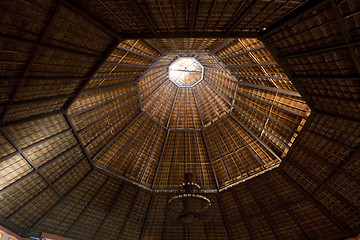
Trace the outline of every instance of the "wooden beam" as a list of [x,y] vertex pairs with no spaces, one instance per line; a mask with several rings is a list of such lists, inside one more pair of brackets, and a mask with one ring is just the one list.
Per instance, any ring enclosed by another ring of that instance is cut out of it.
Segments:
[[301,117],[302,118],[307,119],[308,116],[302,113],[298,112],[286,107],[276,104],[276,103],[265,100],[256,96],[251,95],[238,90],[237,93],[241,95],[251,99],[255,101],[258,101],[264,103],[268,105],[270,105],[280,110],[282,110],[288,113],[289,114]]
[[220,130],[222,136],[225,140],[227,142],[227,146],[231,146],[230,147],[232,151],[232,152],[235,156],[242,168],[244,172],[248,172],[247,168],[245,166],[238,155],[236,151],[233,147],[229,140],[227,138],[225,133],[221,127],[220,128],[218,122],[215,123],[216,127]]
[[[154,27],[152,21],[151,23],[148,17],[143,11],[137,1],[130,1],[133,8],[142,19],[143,19],[150,30],[152,34],[152,35],[156,36],[157,34],[157,32]],[[127,36],[126,39],[128,39]]]
[[[265,118],[269,118],[272,122],[276,124],[281,128],[282,128],[288,132],[289,133],[293,134],[294,132],[294,130],[288,127],[281,122],[274,118],[273,118],[269,115],[267,115],[261,111],[255,108],[248,104],[243,102],[238,99],[235,99],[236,102],[247,108],[252,110],[253,111],[257,114],[261,115]],[[238,107],[233,106],[233,108],[238,110],[238,112],[243,112],[243,110],[238,108]]]
[[190,36],[195,31],[196,25],[195,27],[196,23],[198,14],[200,5],[200,0],[195,0],[193,1],[192,2],[193,6],[191,15],[190,20],[191,18],[190,31]]
[[[142,88],[143,86],[148,85],[148,84],[153,82],[153,81],[157,80],[156,82],[152,84],[152,86],[156,86],[159,82],[164,81],[165,81],[168,76],[168,74],[165,70],[165,72],[161,74],[160,75],[153,78],[152,80],[148,81],[142,85],[138,85],[138,89]],[[151,90],[151,86],[149,87],[140,93],[140,90],[139,93],[139,97],[148,91]],[[161,72],[160,70],[159,72]],[[142,100],[141,102],[143,102]]]
[[[259,40],[261,40],[274,59],[278,64],[281,69],[283,70],[286,75],[288,79],[301,95],[303,99],[311,109],[315,109],[315,103],[305,95],[307,92],[305,87],[302,82],[298,78],[291,68],[287,65],[287,62],[280,57],[278,52],[275,48],[273,44],[267,38],[263,37],[259,38]],[[276,78],[271,77],[275,80]],[[315,2],[317,1],[313,1],[311,2]],[[280,77],[279,80],[281,80]],[[282,79],[285,80],[287,79]]]
[[120,198],[121,197],[121,193],[124,188],[124,186],[127,184],[123,183],[118,189],[111,203],[106,211],[107,214],[106,214],[97,228],[94,235],[93,234],[92,240],[98,239],[100,231],[101,230],[110,214],[116,205],[116,204]]
[[57,115],[59,115],[63,114],[64,110],[61,109],[50,112],[44,113],[43,113],[35,115],[21,119],[7,122],[5,121],[1,122],[0,126],[0,130],[6,128],[10,126],[17,125],[40,119],[41,119]]
[[358,47],[356,46],[360,45],[360,40],[357,40],[346,43],[343,43],[331,45],[328,45],[323,47],[307,50],[303,51],[288,55],[281,55],[280,57],[284,59],[298,58],[299,57],[307,55],[313,55],[320,54],[333,51],[336,50],[338,50],[350,47]]
[[130,206],[129,210],[128,210],[126,215],[125,220],[122,225],[119,233],[118,234],[117,239],[122,239],[122,235],[124,230],[124,228],[127,222],[126,220],[128,219],[131,213],[133,208],[136,204],[135,205],[138,195],[139,195],[139,191],[137,191],[131,202],[132,204]]
[[[209,99],[210,98],[208,94],[207,96],[204,90],[204,89],[206,90],[208,89],[205,89],[205,85],[201,85],[196,89],[201,92],[208,103],[211,107],[211,108],[218,117],[221,118],[220,114],[218,112],[215,108],[212,103]],[[213,95],[210,92],[211,97],[215,99]],[[226,112],[223,107],[216,101],[223,109],[223,111],[225,111]],[[212,118],[210,114],[209,117],[211,120],[212,122]],[[209,92],[208,90],[207,92]]]
[[220,189],[219,183],[217,177],[215,169],[213,163],[211,156],[209,152],[209,147],[208,147],[206,139],[204,135],[203,131],[201,131],[201,135],[204,143],[205,145],[205,147],[206,153],[210,162],[210,163],[212,170],[216,185],[217,189]]
[[104,62],[103,64],[109,66],[121,67],[126,68],[136,68],[147,69],[151,66],[147,65],[134,64],[126,63],[121,63],[117,62],[107,61],[108,62]]
[[115,141],[118,137],[122,135],[122,133],[138,119],[142,114],[143,113],[140,113],[135,117],[122,128],[118,133],[114,135],[112,139],[109,141],[94,154],[91,159],[93,160],[97,158],[105,149]]
[[254,0],[256,1],[252,1],[249,5],[237,18],[229,28],[226,32],[227,35],[233,32],[244,19],[245,17],[249,15],[250,11],[251,12],[258,2],[258,1]]
[[164,141],[160,156],[158,161],[155,173],[154,178],[153,180],[151,189],[155,189],[154,188],[158,174],[160,167],[163,156],[165,151],[165,147],[167,143],[170,132],[171,131],[167,130],[167,134],[165,138],[165,141]]
[[201,122],[202,127],[204,128],[205,124],[204,126],[204,121],[203,121],[201,112],[199,106],[196,96],[195,92],[192,88],[193,95],[195,102],[196,106]]
[[[163,227],[162,235],[161,236],[161,240],[165,240],[166,238],[166,232],[168,224],[168,218],[169,204],[166,204],[164,215],[165,215],[164,222],[162,225]],[[168,203],[170,199],[170,197],[167,197],[167,199],[166,203]]]
[[[90,123],[83,128],[77,130],[78,134],[80,134],[85,131],[92,128],[94,126],[100,122],[104,120],[108,117],[115,114],[125,108],[138,101],[137,100],[135,97],[134,99],[123,105],[122,105],[118,108],[117,108],[101,117]],[[137,108],[135,107],[133,108],[119,119],[111,124],[104,132],[108,130],[112,127],[119,123],[134,111],[137,110],[140,112],[140,108]],[[90,142],[86,144],[86,146],[92,142],[93,140],[90,141]],[[98,135],[99,136],[103,134]]]
[[[86,205],[79,215],[77,216],[75,220],[66,231],[64,234],[64,236],[69,236],[69,234],[73,228],[79,221],[84,215],[88,209],[89,207],[94,201],[98,196],[110,179],[111,178],[107,176],[103,183],[102,183],[94,194],[91,199]],[[99,180],[100,176],[99,176],[97,180]]]
[[231,193],[234,198],[239,211],[242,218],[245,224],[245,226],[252,240],[256,240],[256,238],[254,237],[250,227],[249,219],[248,219],[240,201],[234,189],[233,190],[232,188]]
[[164,55],[164,51],[160,49],[157,45],[152,42],[151,39],[144,39],[144,41],[157,51],[162,55]]
[[[330,3],[333,11],[335,15],[341,31],[346,43],[350,43],[350,34],[347,25],[338,8],[335,0],[331,0]],[[359,74],[360,72],[360,63],[358,55],[356,54],[357,50],[354,46],[350,45],[347,46],[351,57],[355,65],[358,72]]]
[[150,158],[152,155],[156,144],[160,142],[159,141],[160,134],[162,130],[160,127],[159,130],[157,134],[156,138],[152,145],[150,152],[147,156],[144,166],[142,169],[140,176],[138,178],[138,182],[141,182],[148,165],[148,164],[150,160]]
[[[220,93],[208,82],[204,79],[204,81],[218,96],[226,103],[230,106],[231,106],[231,103]],[[228,112],[227,111],[223,106],[211,92],[206,88],[207,92],[211,93],[210,94],[218,104],[223,110],[224,112]],[[217,86],[223,90],[224,90],[224,89],[215,83]]]
[[232,65],[228,65],[224,66],[228,69],[231,69],[246,68],[258,67],[267,66],[277,65],[277,63],[275,62],[265,62],[261,63],[250,63],[244,64]]
[[200,186],[204,187],[204,182],[202,170],[200,161],[199,148],[197,141],[196,134],[195,132],[192,132],[193,138],[194,139],[195,153],[198,169],[199,178],[200,182]]
[[[135,154],[132,158],[132,159],[129,164],[125,169],[122,174],[125,176],[128,175],[128,171],[130,167],[131,169],[132,163],[134,166],[135,164],[134,169],[139,158],[138,159],[136,158],[139,153],[143,148],[145,143],[147,143],[149,137],[153,130],[156,123],[157,122],[152,121],[151,127],[150,128],[147,132],[144,139],[143,137],[141,140],[140,146],[137,145],[136,147],[137,149]],[[149,121],[149,123],[152,119],[146,115],[145,115]]]
[[[163,118],[167,108],[173,95],[176,94],[177,91],[174,92],[173,89],[172,88],[171,93],[162,112],[159,120],[160,124]],[[167,128],[164,126],[166,129],[170,129],[168,128]],[[176,87],[177,89],[178,90],[178,87]]]
[[324,205],[312,197],[303,187],[284,171],[280,168],[279,171],[296,189],[306,196],[309,201],[315,206],[330,220],[342,231],[346,234],[347,237],[353,237],[354,235],[353,231],[343,222],[339,220],[330,213],[329,212]]
[[337,173],[345,175],[353,181],[355,181],[360,187],[360,179],[354,176],[353,173],[350,173],[345,170],[344,169],[344,165],[342,165],[338,166],[326,160],[326,158],[311,150],[299,144],[295,144],[297,145],[293,147],[296,148],[300,148],[302,152],[304,152],[310,156],[310,157],[315,159],[317,161],[321,162],[321,163],[326,165]]
[[331,137],[329,137],[323,134],[317,132],[313,130],[310,130],[308,126],[305,127],[306,131],[314,135],[324,139],[329,142],[333,143],[337,145],[339,145],[347,149],[352,151],[356,151],[357,150],[356,148],[345,144],[339,141],[338,141]]
[[289,80],[288,77],[282,77],[266,75],[255,75],[247,74],[233,73],[232,75],[236,77],[243,78],[253,78],[264,79],[268,79],[285,80]]
[[38,104],[52,102],[50,101],[63,100],[72,97],[76,94],[73,93],[69,93],[71,94],[65,94],[52,96],[30,99],[25,100],[13,101],[9,103],[0,103],[0,109],[5,108],[9,108],[9,107],[29,104]]
[[166,81],[168,76],[167,75],[165,76],[164,77],[159,79],[159,81],[154,84],[155,86],[158,82],[163,81],[160,85],[159,83],[159,87],[158,85],[145,99],[141,101],[142,103],[145,102],[154,94],[163,86],[164,86],[165,83],[169,84],[170,81]]
[[133,81],[128,81],[115,84],[103,86],[95,88],[87,89],[83,90],[80,94],[81,95],[91,94],[95,93],[102,92],[110,90],[117,88],[118,88],[131,85],[135,85],[139,82],[136,80],[131,80]]
[[16,150],[22,157],[36,172],[46,183],[49,187],[50,186],[53,191],[61,198],[63,198],[63,196],[61,192],[55,188],[55,187],[52,183],[39,169],[24,152],[7,134],[3,131],[0,130],[0,132],[5,138]]
[[130,143],[136,138],[138,134],[149,120],[147,117],[136,130],[132,135],[130,139],[122,146],[116,154],[111,160],[106,167],[110,169],[111,169],[112,165],[118,160],[125,149],[130,146]]
[[226,102],[230,107],[231,105],[231,103],[220,93],[207,81],[208,80],[215,84],[217,87],[221,88],[221,90],[225,92],[231,96],[229,92],[220,86],[215,82],[210,79],[206,76],[206,79],[204,79],[204,81],[214,92],[220,96],[222,100]]
[[[233,38],[229,38],[227,39],[220,44],[215,48],[209,52],[209,54],[213,55],[217,54],[215,53],[222,49],[229,44],[235,39]],[[239,37],[240,39],[240,36]]]
[[36,221],[29,227],[29,231],[33,231],[35,229],[51,214],[57,207],[59,207],[62,202],[71,195],[78,186],[83,183],[90,174],[93,171],[91,170],[85,174],[84,175],[80,180],[80,181],[75,184],[67,193],[65,193],[63,198],[58,201],[47,211]]
[[[20,79],[16,81],[15,86],[9,98],[9,99],[4,108],[5,108],[1,116],[0,117],[0,122],[2,122],[6,119],[7,115],[10,110],[16,99],[18,94],[22,88],[25,82],[24,81],[30,70],[32,69],[33,63],[35,60],[40,51],[40,48],[43,44],[48,35],[50,30],[50,26],[53,25],[59,13],[60,5],[58,2],[55,2],[52,9],[51,10],[49,16],[50,16],[40,36],[39,35],[39,40],[34,42],[30,41],[27,42],[35,43],[34,48],[30,53],[29,61],[27,62],[24,70]],[[10,37],[11,41],[15,41],[20,44],[24,44],[22,43],[20,38]],[[7,35],[1,34],[0,36],[4,37],[9,35]]]
[[118,95],[113,98],[110,98],[102,102],[97,103],[88,107],[84,108],[79,111],[73,113],[68,116],[71,118],[73,118],[80,115],[97,108],[103,105],[105,105],[117,100],[128,95],[136,93],[136,89],[134,89],[134,90],[126,92],[122,94]]
[[225,215],[225,213],[224,211],[222,202],[218,194],[217,193],[216,197],[220,211],[224,226],[227,236],[227,239],[230,240],[234,239],[233,233],[232,232],[230,228],[229,229],[230,224],[227,219]]
[[136,51],[120,46],[118,46],[117,49],[130,53],[134,55],[140,56],[140,57],[148,59],[152,61],[155,61],[156,59],[152,57],[148,56]]
[[262,207],[259,203],[255,197],[253,190],[251,188],[247,182],[245,182],[245,185],[248,190],[249,191],[257,206],[260,211],[265,218],[266,221],[272,232],[275,237],[275,238],[279,240],[279,237],[272,225],[270,220],[268,216],[264,211]]
[[[352,153],[346,160],[341,163],[338,167],[325,181],[316,191],[314,194],[315,196],[316,192],[318,192],[324,187],[340,173],[342,173],[344,168],[350,163],[353,161],[355,161],[359,158],[360,152],[360,151],[359,147],[357,151]],[[346,176],[349,176],[349,174],[346,174]],[[357,181],[359,181],[358,178]]]
[[[12,222],[7,220],[4,216],[0,215],[0,226],[5,228],[15,233],[20,236],[25,237],[25,236],[30,238],[32,239],[36,239],[40,237],[40,234],[27,234],[27,232],[25,228],[23,228]],[[5,237],[4,235],[3,238]]]
[[319,193],[325,188],[346,205],[350,208],[352,212],[356,212],[360,215],[360,210],[353,205],[346,199],[336,192],[330,187],[328,185],[329,181],[334,178],[335,173],[336,171],[331,174],[330,175],[324,182],[306,168],[304,167],[296,161],[295,160],[291,160],[291,164],[293,165],[304,173],[320,185],[311,195],[315,198],[318,193]]
[[[279,161],[281,161],[281,158],[266,144],[248,128],[231,113],[229,115],[244,129],[253,137],[265,148]],[[229,122],[226,119],[224,120],[227,122]],[[247,145],[248,144],[244,145],[247,146]]]
[[75,95],[71,98],[64,104],[63,108],[67,111],[75,100],[80,94],[81,92],[94,76],[111,54],[113,50],[117,47],[120,41],[118,40],[113,39],[113,40],[109,45],[102,55],[100,60],[96,62],[88,73],[88,74],[87,78],[80,83],[74,93]]
[[85,18],[97,27],[109,35],[121,41],[125,39],[122,35],[121,33],[115,31],[109,26],[105,23],[104,22],[100,22],[97,17],[94,16],[89,12],[82,6],[78,4],[74,1],[66,0],[60,0],[61,3],[76,13],[80,15]]
[[4,41],[13,42],[20,44],[27,45],[31,45],[32,47],[49,49],[57,51],[64,52],[77,55],[81,55],[85,57],[88,57],[96,59],[100,59],[102,57],[97,55],[96,55],[85,52],[80,51],[63,47],[49,44],[42,42],[38,42],[30,40],[25,38],[17,37],[6,34],[0,33],[0,40]]
[[[223,164],[224,162],[225,169],[230,181],[233,181],[234,178],[233,177],[230,169],[228,165],[226,159],[225,161],[224,155],[220,147],[219,146],[218,141],[221,139],[216,139],[214,136],[214,134],[212,130],[209,130],[210,133],[215,144],[217,149],[219,152],[222,159]],[[206,150],[208,151],[208,147]]]
[[[154,81],[159,78],[163,78],[167,76],[168,72],[167,73],[167,69],[164,69],[160,70],[156,72],[149,74],[138,79],[139,83],[141,81],[139,80],[152,76],[161,72],[164,72],[158,76],[154,77],[152,80],[148,81],[142,85],[139,85],[138,88],[141,88],[146,85]],[[146,89],[143,93],[148,91],[149,87],[148,89]],[[153,84],[154,86],[157,82],[161,81],[159,80],[154,84]]]
[[[4,193],[21,183],[24,182],[32,176],[36,174],[37,172],[35,171],[33,171],[13,182],[2,189],[0,191],[0,195]],[[79,145],[75,144],[63,152],[53,158],[44,164],[39,167],[39,171],[43,170],[46,166],[50,166],[49,165],[54,163],[60,158],[67,154],[73,150]],[[78,161],[79,163],[82,159]],[[18,154],[17,152],[14,153]],[[76,163],[75,164],[76,166]]]
[[265,46],[264,45],[260,45],[258,46],[253,48],[237,53],[236,53],[232,55],[230,55],[220,59],[218,59],[218,61],[223,62],[223,61],[238,57],[239,56],[247,54],[251,52],[257,51],[265,48]]
[[179,89],[179,87],[177,87],[174,100],[173,101],[169,117],[167,122],[166,127],[167,129],[169,126],[170,120],[172,115],[176,100],[178,95]]
[[[67,81],[71,82],[72,81],[85,80],[86,78],[86,76],[64,76],[66,77],[60,76],[26,76],[24,79],[30,81]],[[6,82],[11,81],[18,81],[22,80],[23,78],[16,77],[2,76],[0,78],[0,82],[2,81]]]
[[305,4],[304,4],[285,16],[275,23],[273,24],[269,27],[262,33],[261,34],[262,37],[266,37],[270,35],[288,24],[296,21],[312,11],[318,7],[324,5],[330,1],[328,0],[322,0],[318,1],[310,1]]
[[155,199],[154,195],[151,195],[151,198],[149,203],[148,206],[145,216],[144,222],[143,222],[140,235],[139,240],[143,240],[144,239],[147,226],[148,221],[150,214],[150,212],[154,203],[154,197]]
[[[261,124],[257,121],[252,118],[248,115],[236,108],[235,107],[235,111],[239,114],[247,118],[248,119],[255,125],[263,131],[264,131],[272,137],[278,141],[278,143],[282,144],[284,147],[289,148],[291,147],[286,144],[286,143],[271,132],[265,128],[265,126]],[[269,119],[268,117],[267,119]]]
[[171,162],[169,171],[168,182],[168,187],[173,184],[172,177],[174,161],[177,151],[175,150],[177,146],[178,131],[174,131],[175,135],[174,142],[172,149],[171,156]]
[[[46,187],[45,187],[39,192],[25,203],[15,211],[11,213],[8,217],[8,221],[9,220],[18,214],[29,206],[34,200],[39,198],[47,191],[51,189],[51,188],[52,187],[48,186]],[[53,183],[55,185],[61,178],[74,169],[85,159],[83,158],[82,158],[72,166],[62,173],[62,175],[56,179]],[[62,197],[61,197],[59,201],[60,201],[65,198],[66,194]]]
[[211,31],[194,31],[193,33],[187,32],[159,32],[155,35],[151,33],[124,33],[123,36],[124,39],[168,39],[191,38],[199,39],[207,38],[223,38],[227,39],[242,38],[256,38],[260,36],[259,32],[255,31],[238,31],[227,34],[225,32]]
[[[240,134],[234,129],[226,118],[224,118],[224,122],[226,122],[226,123],[240,141],[246,149],[258,163],[261,168],[263,168],[264,162],[262,161],[254,150],[248,146],[248,144]],[[246,128],[246,130],[244,127],[235,117],[231,115],[236,122],[247,131],[252,135],[252,131],[251,133],[250,130]],[[259,138],[255,138],[260,142],[261,141]]]
[[[41,140],[31,144],[23,148],[21,148],[23,152],[24,152],[34,147],[40,146],[40,145],[57,137],[61,136],[61,135],[72,131],[72,129],[70,128],[63,130],[55,134],[45,138]],[[9,158],[8,156],[10,155],[14,155],[12,154],[14,153],[10,154],[0,158],[0,163],[5,160]],[[17,151],[13,152],[16,153],[16,152]]]
[[[212,74],[217,76],[223,78],[227,79],[235,83],[239,82],[238,81],[234,76],[233,78],[233,74],[224,67],[223,71],[227,72],[230,76],[231,77],[228,77],[224,75],[217,73],[213,71],[209,71],[209,69],[206,69],[206,72],[209,72],[208,77],[209,76],[215,78],[214,76],[210,75],[209,74]],[[222,66],[220,62],[218,62],[218,63]],[[217,77],[216,79],[218,79]]]
[[205,41],[204,42],[197,51],[198,52],[202,52],[210,41],[212,39],[209,38]]
[[289,90],[285,90],[285,89],[278,88],[262,85],[250,83],[242,81],[238,81],[238,85],[248,87],[264,90],[287,95],[297,97],[301,97],[301,96],[298,92]]
[[[211,121],[209,122],[212,122],[212,118],[208,111],[206,106],[205,105],[202,97],[200,96],[198,88],[192,88],[194,89],[194,93],[197,92],[199,97],[200,97],[200,102],[201,100],[202,104],[204,107],[206,114],[207,115],[209,120]],[[200,111],[199,114],[201,116],[202,116]],[[204,121],[204,125],[205,127],[205,123]]]
[[[286,212],[288,213],[295,223],[303,233],[305,235],[306,239],[310,239],[309,240],[313,239],[310,234],[306,231],[304,227],[300,222],[294,215],[289,208],[288,206],[286,209],[285,207]],[[267,175],[262,178],[263,183],[267,186],[276,197],[276,200],[279,202],[286,202],[284,201],[286,200],[281,197],[280,196],[269,182],[271,182],[270,175]],[[264,178],[268,179],[267,180],[267,182],[264,181]]]
[[172,39],[167,39],[167,41],[171,48],[172,52],[176,52],[177,50]]
[[73,134],[81,149],[84,155],[88,161],[91,167],[94,168],[94,164],[92,160],[84,146],[76,130],[75,129],[73,124],[71,120],[67,114],[68,113],[63,113],[64,117],[67,123],[72,130]]
[[[162,95],[162,98],[160,102],[156,108],[153,112],[153,115],[152,113],[151,117],[155,116],[157,111],[159,110],[160,106],[163,106],[163,103],[167,96],[170,91],[170,94],[169,99],[170,99],[174,91],[169,90],[171,89],[171,85],[170,80],[168,84],[169,86],[170,84],[170,88],[166,91],[165,95]],[[161,122],[162,116],[159,120],[159,124],[161,124]],[[151,106],[154,104],[155,100],[154,98],[154,100],[151,104]],[[166,105],[166,107],[168,103],[170,101],[168,100]],[[167,107],[163,108],[166,109],[166,108]],[[163,127],[165,127],[164,125]]]

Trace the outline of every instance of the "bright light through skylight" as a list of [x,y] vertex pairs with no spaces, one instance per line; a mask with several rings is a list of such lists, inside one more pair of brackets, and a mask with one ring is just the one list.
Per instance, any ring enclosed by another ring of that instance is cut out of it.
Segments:
[[172,63],[169,67],[169,76],[170,80],[174,82],[176,85],[181,86],[186,86],[190,87],[193,86],[202,80],[203,74],[203,67],[195,58],[191,57],[180,57]]

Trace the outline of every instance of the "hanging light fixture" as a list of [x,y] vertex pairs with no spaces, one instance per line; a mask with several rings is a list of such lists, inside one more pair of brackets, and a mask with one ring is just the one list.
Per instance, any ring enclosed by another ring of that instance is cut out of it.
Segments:
[[208,216],[207,211],[211,205],[210,200],[206,197],[199,194],[200,189],[201,189],[199,185],[193,182],[193,175],[190,173],[185,173],[184,175],[185,181],[180,187],[179,191],[179,195],[173,197],[168,201],[169,209],[176,213],[176,220],[181,223],[186,224],[197,222],[199,221],[204,222],[208,220]]

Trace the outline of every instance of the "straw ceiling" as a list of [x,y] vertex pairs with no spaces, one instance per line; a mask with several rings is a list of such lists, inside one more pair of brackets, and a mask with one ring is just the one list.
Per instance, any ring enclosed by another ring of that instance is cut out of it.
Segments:
[[[359,169],[360,121],[359,2],[350,0],[336,1],[233,1],[229,0],[165,1],[35,1],[6,0],[0,2],[0,105],[1,109],[0,142],[0,223],[23,236],[38,236],[41,231],[77,239],[180,239],[253,239],[340,239],[354,236],[360,232],[360,174]],[[178,226],[167,218],[167,200],[183,180],[183,172],[191,172],[213,204],[214,217],[206,224]],[[180,57],[194,57],[204,68],[203,79],[191,87],[179,86],[168,79],[168,66]]]

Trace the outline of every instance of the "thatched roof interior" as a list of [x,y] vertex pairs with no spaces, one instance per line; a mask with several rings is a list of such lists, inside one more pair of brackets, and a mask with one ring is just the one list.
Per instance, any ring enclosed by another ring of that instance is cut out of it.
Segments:
[[[23,236],[37,236],[44,232],[76,239],[180,239],[253,239],[344,239],[360,233],[360,154],[360,121],[359,2],[350,0],[298,1],[235,1],[227,0],[169,1],[99,1],[7,0],[0,3],[0,172],[0,224]],[[185,172],[192,172],[203,193],[212,201],[213,218],[201,225],[175,225],[168,219],[167,200],[176,192]],[[168,66],[181,57],[193,57],[204,67],[203,79],[193,86],[180,86],[168,79]]]

